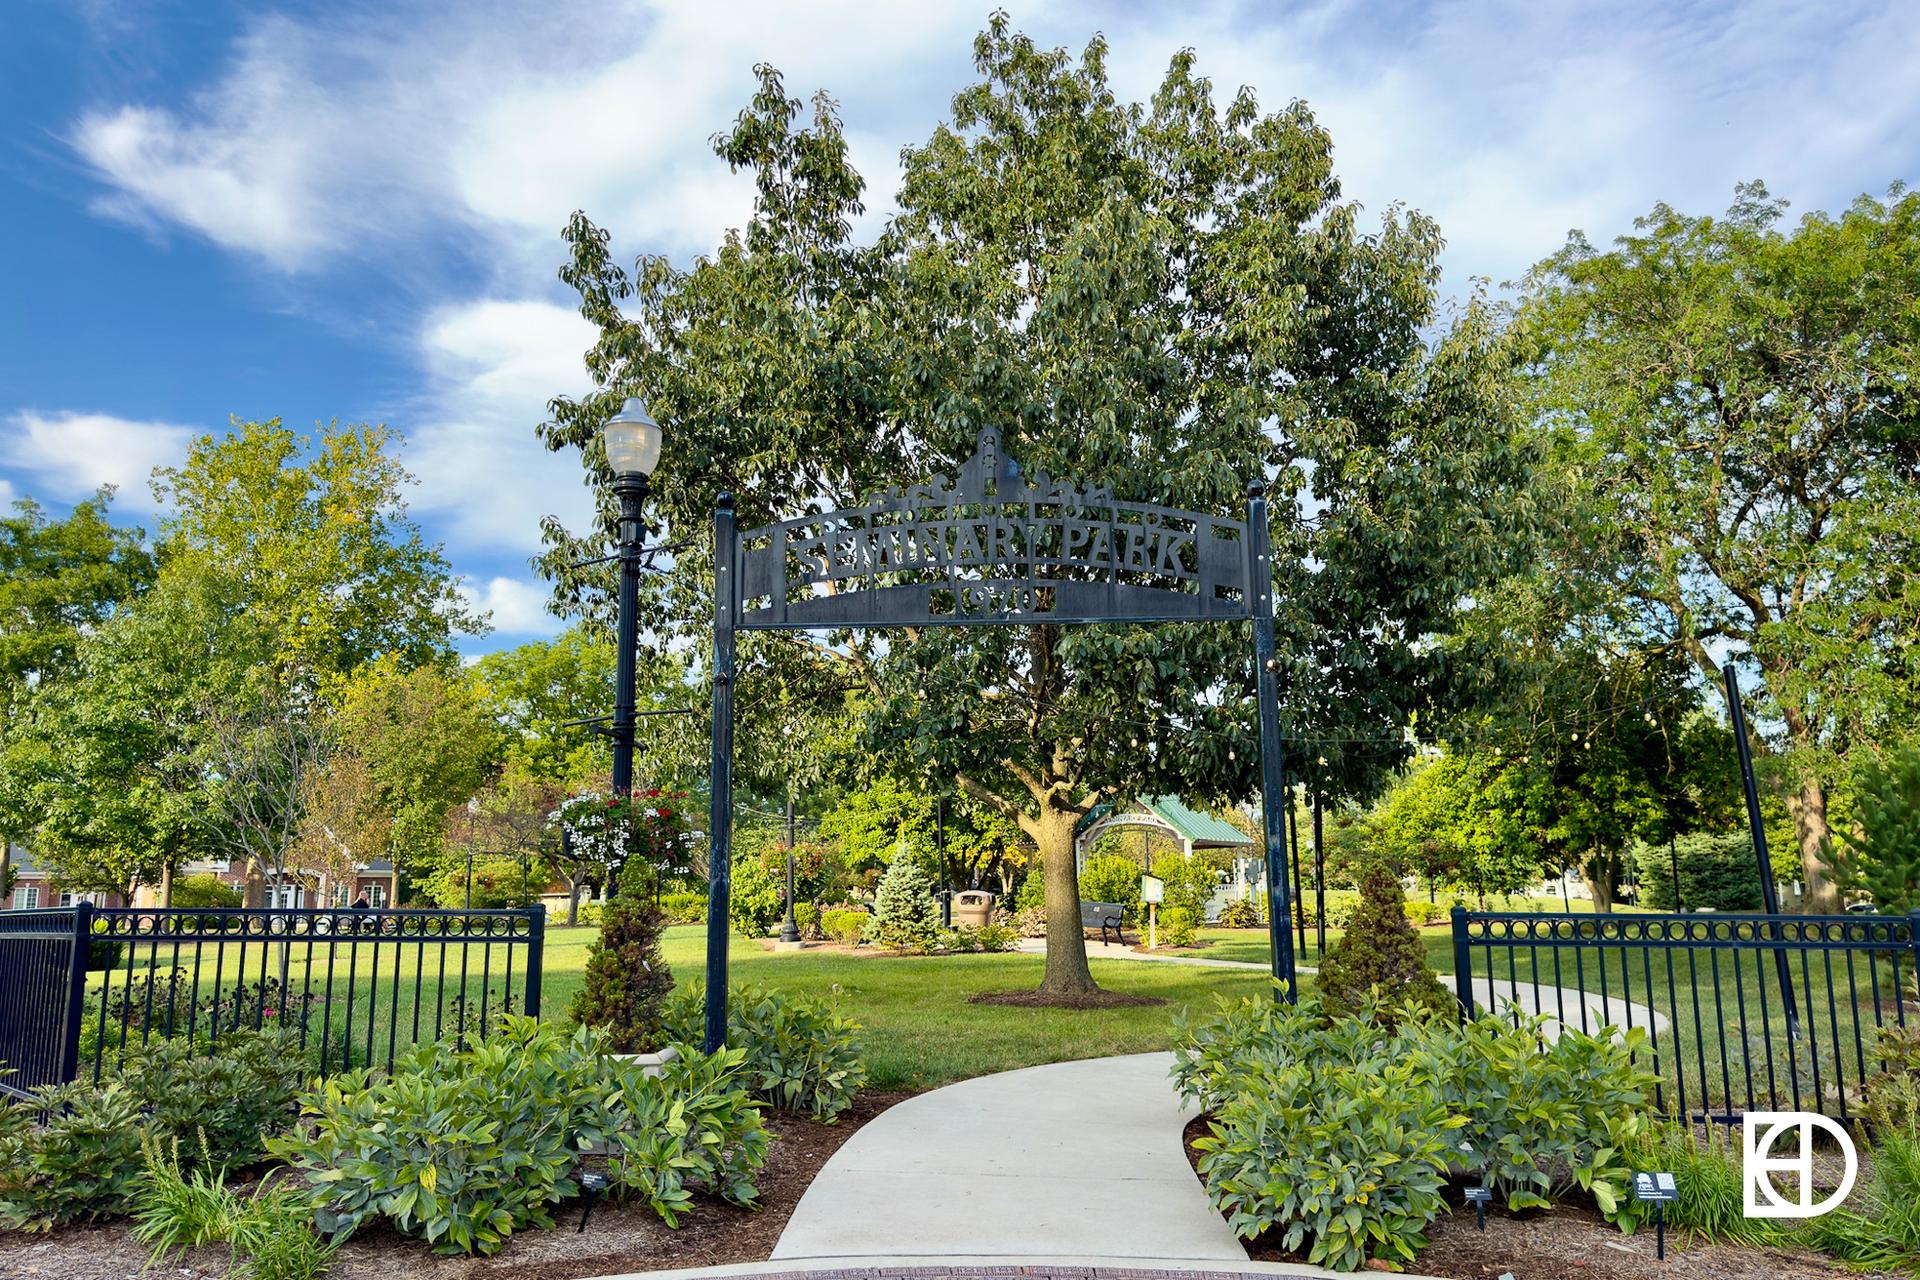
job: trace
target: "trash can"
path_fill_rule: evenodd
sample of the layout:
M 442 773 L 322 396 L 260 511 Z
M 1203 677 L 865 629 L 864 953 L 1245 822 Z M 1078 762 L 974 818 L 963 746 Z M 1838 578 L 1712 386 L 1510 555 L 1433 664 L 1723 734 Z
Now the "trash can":
M 964 925 L 978 927 L 987 925 L 990 921 L 994 895 L 984 890 L 966 890 L 952 894 L 951 921 L 956 926 Z

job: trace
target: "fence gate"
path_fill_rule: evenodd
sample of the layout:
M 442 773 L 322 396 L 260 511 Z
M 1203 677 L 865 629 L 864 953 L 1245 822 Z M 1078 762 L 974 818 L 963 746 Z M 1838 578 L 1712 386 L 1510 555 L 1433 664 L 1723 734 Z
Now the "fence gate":
M 81 1001 L 84 994 L 93 907 L 84 903 L 71 908 L 0 912 L 0 1072 L 0 1091 L 17 1096 L 35 1087 L 67 1081 L 75 1075 Z

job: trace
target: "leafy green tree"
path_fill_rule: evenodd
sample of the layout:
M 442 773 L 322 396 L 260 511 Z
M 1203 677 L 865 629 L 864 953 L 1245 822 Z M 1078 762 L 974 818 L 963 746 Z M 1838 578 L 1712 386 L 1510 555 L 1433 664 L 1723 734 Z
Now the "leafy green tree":
M 1110 90 L 1100 38 L 1080 58 L 1037 48 L 998 14 L 974 45 L 980 80 L 954 97 L 952 122 L 904 153 L 897 217 L 872 245 L 851 238 L 863 191 L 831 100 L 819 96 L 808 125 L 773 69 L 716 151 L 758 185 L 753 219 L 688 270 L 645 257 L 631 276 L 612 262 L 607 235 L 578 214 L 566 230 L 573 257 L 562 270 L 601 336 L 587 358 L 596 393 L 553 402 L 548 444 L 578 448 L 602 495 L 602 533 L 584 541 L 549 523 L 549 571 L 560 607 L 586 607 L 597 584 L 569 566 L 612 525 L 598 428 L 623 395 L 642 391 L 669 432 L 651 500 L 681 548 L 648 602 L 653 626 L 698 635 L 711 609 L 712 556 L 704 534 L 720 491 L 734 495 L 743 528 L 949 472 L 989 424 L 1030 471 L 1094 477 L 1119 497 L 1237 517 L 1250 483 L 1271 484 L 1275 503 L 1276 591 L 1290 709 L 1334 704 L 1386 732 L 1436 688 L 1442 653 L 1428 641 L 1483 576 L 1505 567 L 1508 528 L 1525 513 L 1510 497 L 1529 457 L 1512 432 L 1508 357 L 1479 306 L 1448 329 L 1435 317 L 1437 227 L 1396 209 L 1369 235 L 1333 177 L 1331 139 L 1301 104 L 1264 115 L 1245 89 L 1221 109 L 1189 53 L 1178 54 L 1149 104 L 1121 104 Z M 750 637 L 741 649 L 740 697 L 811 670 L 818 687 L 861 686 L 863 742 L 903 773 L 954 785 L 1016 822 L 1042 856 L 1049 918 L 1078 923 L 1071 839 L 1078 820 L 1102 798 L 1147 790 L 1222 799 L 1252 794 L 1256 782 L 1249 639 L 1243 626 L 1149 628 L 1026 626 L 867 635 Z M 1051 930 L 1043 991 L 1070 996 L 1093 988 L 1078 928 Z
M 1883 913 L 1920 910 L 1920 744 L 1910 744 L 1861 765 L 1855 787 L 1857 830 L 1845 833 L 1832 860 L 1839 888 L 1867 893 Z
M 1821 908 L 1837 905 L 1820 857 L 1829 840 L 1828 794 L 1854 750 L 1889 737 L 1920 709 L 1920 363 L 1913 297 L 1920 286 L 1920 197 L 1895 187 L 1884 200 L 1863 197 L 1837 218 L 1816 213 L 1783 230 L 1784 204 L 1755 182 L 1741 186 L 1725 218 L 1687 216 L 1661 203 L 1604 253 L 1579 234 L 1531 274 L 1519 323 L 1540 350 L 1533 383 L 1570 501 L 1552 559 L 1561 581 L 1584 584 L 1602 599 L 1604 625 L 1684 655 L 1711 686 L 1726 652 L 1761 678 L 1753 690 L 1757 750 L 1783 779 L 1810 899 Z
M 852 791 L 820 819 L 820 837 L 838 843 L 848 867 L 855 870 L 883 867 L 894 861 L 902 849 L 925 868 L 939 868 L 938 797 L 882 774 L 869 785 Z M 1021 831 L 1008 817 L 962 795 L 948 800 L 945 823 L 946 877 L 956 887 L 993 883 L 1007 885 L 1025 860 Z

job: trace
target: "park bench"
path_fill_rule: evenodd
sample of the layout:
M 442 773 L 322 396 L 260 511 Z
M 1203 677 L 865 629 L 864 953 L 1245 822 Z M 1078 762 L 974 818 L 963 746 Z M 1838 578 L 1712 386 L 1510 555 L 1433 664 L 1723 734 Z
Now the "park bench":
M 1124 941 L 1121 931 L 1124 911 L 1123 904 L 1082 901 L 1080 905 L 1082 930 L 1099 930 L 1103 944 L 1110 929 L 1113 934 L 1115 943 L 1120 943 Z

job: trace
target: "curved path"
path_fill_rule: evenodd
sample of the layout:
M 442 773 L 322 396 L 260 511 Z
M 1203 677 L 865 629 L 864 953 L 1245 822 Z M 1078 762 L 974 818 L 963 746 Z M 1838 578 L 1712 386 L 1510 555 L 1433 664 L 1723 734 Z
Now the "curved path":
M 1473 996 L 1480 1010 L 1503 1008 L 1510 1001 L 1516 1002 L 1525 1014 L 1545 1013 L 1549 1016 L 1548 1034 L 1555 1034 L 1560 1023 L 1596 1032 L 1606 1025 L 1649 1028 L 1658 1035 L 1669 1028 L 1669 1017 L 1643 1004 L 1575 989 L 1510 983 L 1500 978 L 1475 977 Z M 1126 945 L 1089 941 L 1086 945 L 1088 959 L 1106 959 L 1263 971 L 1269 969 L 1265 963 L 1143 952 Z M 1045 939 L 1021 939 L 1017 950 L 1027 954 L 1045 954 Z M 1454 975 L 1441 974 L 1438 981 L 1450 991 L 1457 991 Z M 1318 970 L 1304 965 L 1297 972 L 1312 975 Z
M 829 1159 L 803 1196 L 772 1253 L 773 1261 L 855 1256 L 920 1257 L 974 1255 L 1180 1260 L 1246 1264 L 1247 1253 L 1206 1199 L 1184 1151 L 1183 1129 L 1195 1112 L 1182 1104 L 1169 1077 L 1174 1055 L 1165 1052 L 1052 1064 L 966 1080 L 902 1101 L 863 1126 Z

